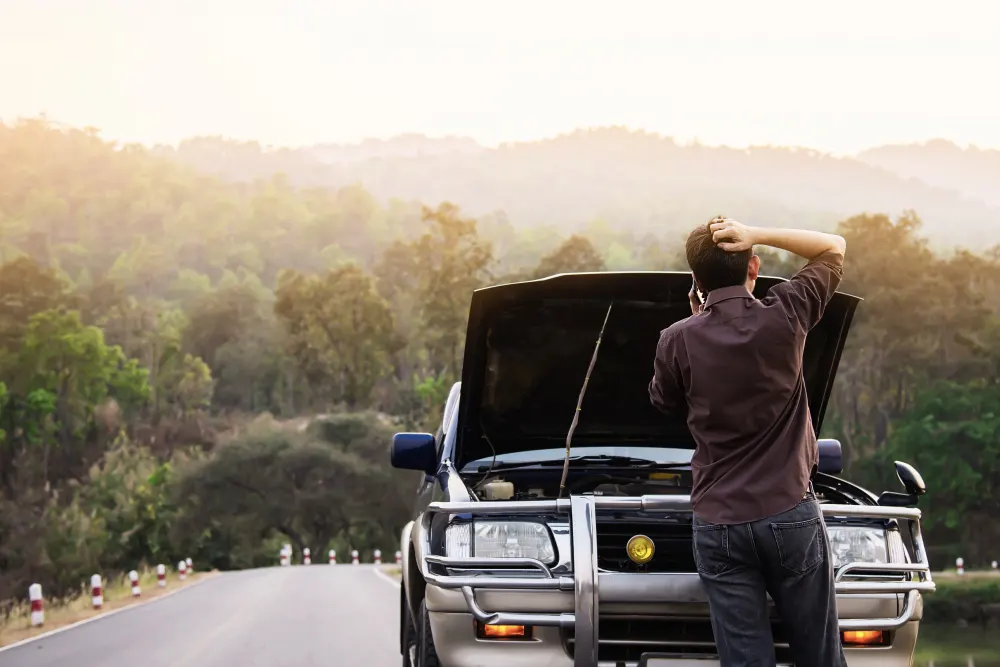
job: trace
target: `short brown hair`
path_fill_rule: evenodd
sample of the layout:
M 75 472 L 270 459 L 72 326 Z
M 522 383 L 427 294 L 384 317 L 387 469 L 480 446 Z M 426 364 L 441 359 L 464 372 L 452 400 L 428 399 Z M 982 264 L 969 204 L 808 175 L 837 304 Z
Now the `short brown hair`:
M 747 279 L 749 263 L 753 253 L 752 248 L 743 251 L 728 252 L 718 247 L 713 239 L 713 234 L 710 228 L 712 221 L 694 228 L 686 240 L 686 255 L 687 261 L 701 289 L 707 293 L 720 288 L 744 284 Z

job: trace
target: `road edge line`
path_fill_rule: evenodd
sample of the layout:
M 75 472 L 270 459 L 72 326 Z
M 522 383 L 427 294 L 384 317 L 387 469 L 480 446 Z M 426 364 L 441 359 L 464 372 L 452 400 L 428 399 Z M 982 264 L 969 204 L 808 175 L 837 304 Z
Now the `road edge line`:
M 375 568 L 373 571 L 377 577 L 390 584 L 398 588 L 401 586 L 401 582 L 393 578 L 386 574 L 379 568 Z
M 194 588 L 219 576 L 213 575 L 183 587 L 175 589 L 153 598 L 114 609 L 95 616 L 78 621 L 68 625 L 59 627 L 35 636 L 27 638 L 5 646 L 0 646 L 0 653 L 36 641 L 46 638 L 64 631 L 72 629 L 89 623 L 113 616 L 124 611 L 136 609 L 170 597 L 175 594 Z

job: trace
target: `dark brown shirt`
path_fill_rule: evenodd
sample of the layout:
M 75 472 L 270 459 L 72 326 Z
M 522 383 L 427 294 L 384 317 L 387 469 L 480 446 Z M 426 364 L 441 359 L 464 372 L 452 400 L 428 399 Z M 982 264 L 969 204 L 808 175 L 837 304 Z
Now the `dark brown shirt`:
M 819 322 L 842 277 L 843 256 L 830 252 L 808 262 L 794 277 L 773 287 L 763 299 L 755 299 L 742 285 L 710 291 L 701 312 L 668 327 L 660 335 L 649 391 L 652 404 L 666 413 L 687 409 L 687 423 L 696 444 L 692 462 L 694 512 L 700 519 L 717 524 L 747 523 L 778 514 L 795 506 L 805 495 L 818 452 L 802 371 L 803 352 L 808 331 Z

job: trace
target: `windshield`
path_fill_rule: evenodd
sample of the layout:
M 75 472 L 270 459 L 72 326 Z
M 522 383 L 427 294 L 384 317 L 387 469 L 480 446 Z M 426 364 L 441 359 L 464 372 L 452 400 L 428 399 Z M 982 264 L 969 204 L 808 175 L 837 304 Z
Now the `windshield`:
M 690 463 L 694 451 L 690 449 L 624 445 L 626 446 L 573 446 L 570 457 L 604 455 L 646 459 L 659 463 Z M 534 461 L 549 461 L 565 458 L 565 448 L 543 449 L 504 453 L 497 456 L 497 462 L 510 463 L 528 463 Z M 489 466 L 494 458 L 490 456 L 469 462 L 462 468 L 462 472 L 471 472 L 482 466 Z

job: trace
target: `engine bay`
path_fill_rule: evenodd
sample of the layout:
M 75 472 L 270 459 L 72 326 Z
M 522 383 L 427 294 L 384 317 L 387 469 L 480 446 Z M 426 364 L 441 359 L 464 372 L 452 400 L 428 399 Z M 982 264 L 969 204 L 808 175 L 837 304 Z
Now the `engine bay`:
M 620 470 L 613 471 L 587 470 L 578 472 L 567 482 L 563 497 L 571 495 L 588 495 L 618 497 L 637 497 L 645 495 L 680 495 L 689 494 L 691 490 L 691 471 L 663 472 L 659 471 L 637 470 L 633 473 Z M 470 492 L 482 501 L 527 500 L 547 500 L 559 498 L 559 475 L 547 475 L 540 479 L 538 475 L 523 475 L 513 471 L 481 477 L 479 481 L 467 480 Z M 819 503 L 866 504 L 875 504 L 872 498 L 864 495 L 863 490 L 836 478 L 818 474 L 813 481 Z
M 568 482 L 563 496 L 571 495 L 588 495 L 622 497 L 654 495 L 686 494 L 690 492 L 690 474 L 674 473 L 651 473 L 647 471 L 634 475 L 594 471 L 594 474 L 583 474 Z M 514 500 L 545 500 L 559 497 L 558 476 L 539 484 L 536 480 L 525 479 L 521 482 L 499 475 L 486 478 L 480 483 L 472 485 L 470 489 L 480 500 L 491 501 Z

